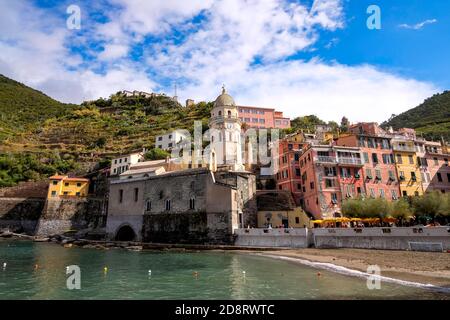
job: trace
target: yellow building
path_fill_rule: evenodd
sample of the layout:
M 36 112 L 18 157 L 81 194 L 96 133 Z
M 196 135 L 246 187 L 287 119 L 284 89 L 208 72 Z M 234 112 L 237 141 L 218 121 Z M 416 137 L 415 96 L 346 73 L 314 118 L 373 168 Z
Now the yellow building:
M 395 161 L 399 183 L 400 189 L 401 196 L 418 196 L 423 194 L 423 190 L 419 165 L 417 161 L 416 149 L 413 140 L 396 140 L 392 142 L 392 148 L 394 152 Z
M 281 226 L 288 228 L 297 228 L 310 227 L 310 220 L 302 209 L 299 207 L 292 210 L 268 211 L 258 211 L 257 220 L 257 224 L 258 228 L 266 228 L 270 226 L 274 228 Z
M 48 198 L 63 197 L 85 197 L 88 195 L 89 185 L 89 180 L 84 178 L 70 178 L 67 176 L 62 176 L 56 175 L 49 178 L 50 181 L 49 186 L 48 194 Z

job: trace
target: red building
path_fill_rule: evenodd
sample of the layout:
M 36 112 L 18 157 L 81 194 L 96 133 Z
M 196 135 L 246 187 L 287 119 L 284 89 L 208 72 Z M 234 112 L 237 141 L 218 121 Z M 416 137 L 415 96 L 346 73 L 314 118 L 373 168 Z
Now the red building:
M 255 128 L 277 128 L 281 129 L 290 128 L 290 119 L 283 116 L 283 113 L 274 109 L 270 108 L 262 108 L 247 106 L 238 106 L 239 117 L 242 123 L 245 123 L 248 127 Z

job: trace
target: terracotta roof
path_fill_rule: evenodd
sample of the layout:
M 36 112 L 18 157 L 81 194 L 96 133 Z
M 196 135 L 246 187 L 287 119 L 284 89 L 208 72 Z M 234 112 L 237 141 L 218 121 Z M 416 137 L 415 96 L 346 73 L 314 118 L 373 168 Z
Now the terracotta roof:
M 48 179 L 55 180 L 62 180 L 68 177 L 66 176 L 54 175 L 56 176 L 52 176 Z
M 52 176 L 48 179 L 52 180 L 56 180 L 73 181 L 81 181 L 88 182 L 89 180 L 90 179 L 74 177 L 70 178 L 67 176 L 54 175 L 56 176 Z

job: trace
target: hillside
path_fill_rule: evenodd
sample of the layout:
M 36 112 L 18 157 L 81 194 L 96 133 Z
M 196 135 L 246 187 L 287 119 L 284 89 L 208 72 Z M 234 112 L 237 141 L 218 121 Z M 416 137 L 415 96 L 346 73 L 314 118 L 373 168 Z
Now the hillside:
M 6 138 L 26 132 L 38 128 L 42 122 L 50 118 L 61 116 L 73 109 L 74 105 L 63 104 L 47 96 L 41 92 L 28 87 L 23 84 L 10 79 L 0 74 L 0 142 L 4 141 Z
M 383 127 L 387 127 L 391 126 L 395 129 L 403 127 L 415 128 L 420 134 L 421 132 L 426 139 L 439 140 L 442 136 L 446 141 L 450 141 L 450 91 L 444 91 L 443 93 L 435 95 L 427 99 L 420 105 L 390 119 L 382 124 Z
M 183 107 L 172 99 L 163 95 L 149 98 L 139 97 L 125 97 L 119 93 L 111 95 L 108 99 L 101 99 L 86 102 L 81 105 L 67 105 L 54 100 L 40 92 L 1 75 L 0 82 L 0 187 L 13 185 L 21 181 L 42 179 L 56 172 L 82 174 L 102 164 L 117 154 L 124 153 L 144 147 L 150 148 L 154 146 L 155 136 L 173 129 L 187 129 L 191 131 L 195 120 L 202 120 L 203 128 L 207 126 L 212 103 L 201 102 L 188 108 Z

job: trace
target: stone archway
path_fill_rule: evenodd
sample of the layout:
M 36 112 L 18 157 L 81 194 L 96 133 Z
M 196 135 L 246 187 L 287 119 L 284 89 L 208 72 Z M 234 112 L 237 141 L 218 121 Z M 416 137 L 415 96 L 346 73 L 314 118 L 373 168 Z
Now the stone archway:
M 116 233 L 115 240 L 118 241 L 134 241 L 136 238 L 136 234 L 131 226 L 127 225 L 124 225 L 120 227 Z

